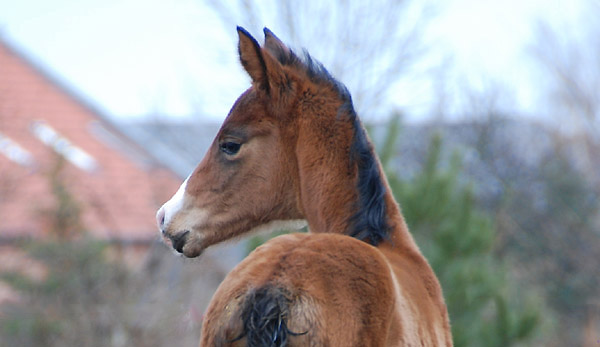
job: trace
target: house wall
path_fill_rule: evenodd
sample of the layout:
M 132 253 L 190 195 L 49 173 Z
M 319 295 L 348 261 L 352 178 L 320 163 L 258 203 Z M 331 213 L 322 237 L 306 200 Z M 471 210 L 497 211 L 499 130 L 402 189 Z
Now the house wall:
M 85 230 L 97 237 L 111 239 L 152 239 L 156 236 L 155 213 L 159 206 L 176 190 L 180 183 L 176 175 L 162 167 L 140 147 L 125 137 L 101 114 L 77 95 L 66 88 L 57 80 L 35 65 L 14 49 L 0 42 L 0 141 L 4 138 L 5 148 L 7 140 L 27 154 L 29 160 L 16 160 L 5 153 L 0 153 L 0 227 L 0 235 L 5 237 L 38 236 L 51 233 L 59 211 L 62 191 L 67 192 L 70 205 L 80 210 L 81 229 Z M 99 136 L 97 129 L 99 125 L 112 136 Z M 60 170 L 56 170 L 60 158 L 66 158 Z M 60 173 L 52 178 L 55 171 Z M 71 218 L 63 214 L 63 219 Z

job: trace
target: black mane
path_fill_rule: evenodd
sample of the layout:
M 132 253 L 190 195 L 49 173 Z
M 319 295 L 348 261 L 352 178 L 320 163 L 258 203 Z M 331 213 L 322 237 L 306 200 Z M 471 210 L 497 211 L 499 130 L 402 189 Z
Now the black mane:
M 354 229 L 350 231 L 349 235 L 361 240 L 368 240 L 369 243 L 376 246 L 383 240 L 389 237 L 389 226 L 386 219 L 386 203 L 385 198 L 386 188 L 383 182 L 377 161 L 373 150 L 368 140 L 367 135 L 358 117 L 352 108 L 352 104 L 350 103 L 351 115 L 355 130 L 353 142 L 350 153 L 352 160 L 357 163 L 358 169 L 358 180 L 357 185 L 359 200 L 358 210 L 352 218 Z
M 353 124 L 354 130 L 354 135 L 350 153 L 351 163 L 356 163 L 358 170 L 358 177 L 357 184 L 358 196 L 357 211 L 351 218 L 352 229 L 348 231 L 349 235 L 358 239 L 366 241 L 375 246 L 389 236 L 389 227 L 386 220 L 386 205 L 385 198 L 386 188 L 382 180 L 381 174 L 374 152 L 359 118 L 354 109 L 351 96 L 345 85 L 335 79 L 320 62 L 313 59 L 305 50 L 303 60 L 291 51 L 275 51 L 275 56 L 282 65 L 292 65 L 304 70 L 312 82 L 329 85 L 336 91 L 343 103 L 338 112 L 338 116 L 346 115 Z

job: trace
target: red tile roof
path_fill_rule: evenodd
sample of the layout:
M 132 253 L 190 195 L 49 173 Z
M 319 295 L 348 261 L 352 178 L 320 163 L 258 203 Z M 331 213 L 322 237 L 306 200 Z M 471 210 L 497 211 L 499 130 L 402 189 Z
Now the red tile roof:
M 58 151 L 67 158 L 61 173 L 62 180 L 82 211 L 82 221 L 86 229 L 97 237 L 127 240 L 141 240 L 155 238 L 157 233 L 154 216 L 156 210 L 177 188 L 180 181 L 174 173 L 162 167 L 143 149 L 119 132 L 101 113 L 70 91 L 12 47 L 0 40 L 0 238 L 39 236 L 49 233 L 50 226 L 45 212 L 56 208 L 56 195 L 51 192 L 50 173 L 59 158 Z

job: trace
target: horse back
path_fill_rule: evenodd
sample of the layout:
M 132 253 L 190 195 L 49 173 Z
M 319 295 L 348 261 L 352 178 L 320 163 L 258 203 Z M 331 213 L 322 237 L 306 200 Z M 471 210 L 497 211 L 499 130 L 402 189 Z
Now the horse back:
M 228 275 L 218 289 L 207 311 L 202 331 L 202 346 L 280 346 L 372 346 L 435 345 L 421 336 L 429 333 L 421 330 L 419 322 L 423 317 L 419 311 L 421 302 L 416 302 L 412 295 L 420 290 L 418 284 L 405 285 L 398 282 L 398 275 L 381 251 L 366 243 L 344 235 L 307 233 L 284 235 L 271 240 L 255 250 Z M 427 293 L 422 298 L 426 300 Z

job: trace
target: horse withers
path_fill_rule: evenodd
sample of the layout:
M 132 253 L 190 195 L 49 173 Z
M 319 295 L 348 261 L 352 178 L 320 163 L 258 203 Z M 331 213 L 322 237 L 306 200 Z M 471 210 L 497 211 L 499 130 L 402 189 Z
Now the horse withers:
M 216 292 L 206 312 L 202 329 L 201 346 L 451 346 L 452 342 L 447 311 L 438 280 L 410 234 L 365 131 L 354 109 L 349 91 L 306 53 L 300 58 L 266 28 L 263 47 L 245 30 L 238 27 L 240 61 L 252 81 L 252 86 L 242 94 L 234 104 L 205 157 L 172 198 L 157 212 L 157 220 L 164 239 L 186 257 L 197 257 L 207 247 L 240 235 L 268 229 L 296 229 L 308 223 L 311 232 L 279 236 L 259 247 L 229 273 Z

